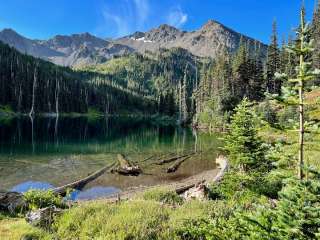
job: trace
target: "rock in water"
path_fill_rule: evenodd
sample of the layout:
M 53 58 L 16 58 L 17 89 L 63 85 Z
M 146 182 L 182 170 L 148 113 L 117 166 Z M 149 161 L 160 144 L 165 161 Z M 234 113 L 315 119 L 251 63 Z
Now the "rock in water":
M 64 210 L 56 208 L 55 206 L 50 206 L 52 207 L 49 207 L 33 211 L 30 212 L 26 214 L 26 221 L 30 224 L 36 227 L 38 227 L 46 229 L 50 229 L 51 226 L 54 221 L 55 216 L 56 216 L 61 213 Z
M 8 212 L 11 214 L 13 214 L 21 211 L 27 207 L 27 204 L 23 197 L 24 196 L 20 193 L 14 192 L 0 192 L 0 210 L 3 211 Z

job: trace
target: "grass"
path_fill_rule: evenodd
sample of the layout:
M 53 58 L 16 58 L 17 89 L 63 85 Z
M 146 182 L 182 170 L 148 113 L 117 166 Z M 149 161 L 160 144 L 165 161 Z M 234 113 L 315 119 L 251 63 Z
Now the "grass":
M 284 152 L 289 155 L 292 155 L 294 159 L 291 160 L 297 161 L 298 153 L 298 143 L 299 137 L 297 131 L 289 130 L 281 130 L 272 128 L 269 126 L 264 126 L 259 133 L 265 141 L 270 142 L 270 143 L 275 141 L 278 142 L 283 142 L 285 143 L 283 147 Z M 307 165 L 315 167 L 320 170 L 320 158 L 319 160 L 320 152 L 320 133 L 305 133 L 305 161 Z
M 162 187 L 160 188 L 156 188 L 149 190 L 146 191 L 139 196 L 137 196 L 138 200 L 139 198 L 148 201 L 154 201 L 166 204 L 177 205 L 181 205 L 183 202 L 183 198 L 173 191 L 168 188 Z
M 62 216 L 56 223 L 57 234 L 60 239 L 70 240 L 75 239 L 127 239 L 161 239 L 158 237 L 166 235 L 167 223 L 169 216 L 170 209 L 154 201 L 141 201 L 138 200 L 134 201 L 124 202 L 117 204 L 93 203 L 72 209 Z
M 66 240 L 81 239 L 106 239 L 110 240 L 141 239 L 147 240 L 168 239 L 185 239 L 180 237 L 185 230 L 185 226 L 186 222 L 200 221 L 208 218 L 218 212 L 228 208 L 222 208 L 218 210 L 214 201 L 208 201 L 202 202 L 198 201 L 182 202 L 181 198 L 170 190 L 163 188 L 148 191 L 134 199 L 134 200 L 111 204 L 100 201 L 87 202 L 68 210 L 61 216 L 57 218 L 53 228 L 53 233 L 47 233 L 26 223 L 25 219 L 19 218 L 14 218 L 0 217 L 0 240 L 22 239 L 25 236 L 29 236 L 25 239 L 62 239 Z
M 33 227 L 26 222 L 23 218 L 3 218 L 0 222 L 0 240 L 17 240 L 21 239 L 46 240 L 52 239 L 52 236 L 48 233 L 37 228 Z

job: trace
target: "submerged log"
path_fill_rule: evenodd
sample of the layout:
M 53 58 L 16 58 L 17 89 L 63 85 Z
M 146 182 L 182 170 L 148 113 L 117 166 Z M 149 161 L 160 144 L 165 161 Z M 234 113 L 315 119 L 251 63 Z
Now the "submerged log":
M 143 172 L 142 171 L 141 168 L 137 165 L 133 165 L 126 159 L 124 155 L 120 154 L 118 154 L 117 157 L 119 163 L 119 167 L 116 169 L 114 170 L 118 173 L 124 175 L 132 175 L 136 176 Z
M 181 164 L 187 160 L 188 159 L 192 157 L 190 155 L 186 157 L 181 159 L 182 160 L 179 160 L 176 162 L 171 166 L 167 169 L 167 173 L 172 173 L 177 171 Z
M 95 172 L 84 178 L 79 180 L 54 189 L 53 190 L 55 193 L 63 196 L 66 195 L 67 191 L 70 189 L 74 189 L 81 190 L 85 185 L 101 176 L 102 175 L 111 168 L 114 164 L 111 164 Z
M 191 156 L 195 154 L 194 151 L 193 153 L 187 154 L 176 156 L 166 159 L 161 160 L 158 164 L 157 162 L 158 165 L 163 165 L 177 160 L 182 158 Z

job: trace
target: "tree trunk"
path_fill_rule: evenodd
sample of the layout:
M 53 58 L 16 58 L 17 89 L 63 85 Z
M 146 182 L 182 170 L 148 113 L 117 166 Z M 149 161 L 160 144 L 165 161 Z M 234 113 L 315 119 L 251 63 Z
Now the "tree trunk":
M 299 153 L 298 172 L 298 178 L 302 180 L 304 176 L 303 175 L 304 156 L 304 108 L 303 89 L 304 85 L 302 80 L 300 81 L 299 92 L 299 120 L 300 124 L 299 135 Z
M 37 82 L 37 66 L 35 66 L 34 75 L 33 85 L 32 92 L 32 104 L 31 109 L 29 115 L 31 118 L 34 115 L 35 111 L 34 109 L 35 105 L 35 94 Z
M 305 41 L 304 36 L 302 33 L 300 47 L 301 48 L 300 61 L 300 71 L 299 76 L 300 74 L 299 89 L 299 121 L 300 125 L 299 134 L 299 153 L 298 172 L 298 176 L 300 180 L 302 180 L 304 176 L 303 175 L 304 155 L 304 95 L 303 97 L 304 91 L 304 80 L 302 77 L 304 74 L 304 57 L 302 53 L 304 48 L 303 42 Z M 302 32 L 304 29 L 304 16 L 305 15 L 301 14 L 301 26 Z
M 59 99 L 60 89 L 60 85 L 57 75 L 57 71 L 56 74 L 56 87 L 55 94 L 56 103 L 55 105 L 57 118 L 59 115 Z

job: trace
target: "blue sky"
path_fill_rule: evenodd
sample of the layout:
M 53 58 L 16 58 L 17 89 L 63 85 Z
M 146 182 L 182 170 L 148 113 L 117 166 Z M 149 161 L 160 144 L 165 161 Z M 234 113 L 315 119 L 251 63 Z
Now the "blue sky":
M 298 23 L 298 12 L 301 5 L 301 0 L 8 0 L 0 3 L 0 28 L 11 28 L 30 38 L 46 39 L 58 34 L 67 34 L 89 32 L 100 37 L 119 37 L 137 31 L 145 31 L 158 26 L 164 22 L 186 30 L 193 30 L 199 28 L 210 19 L 214 19 L 235 30 L 268 43 L 270 37 L 272 21 L 276 19 L 278 23 L 278 31 L 280 37 L 287 35 Z M 315 0 L 305 0 L 309 19 L 312 15 Z

